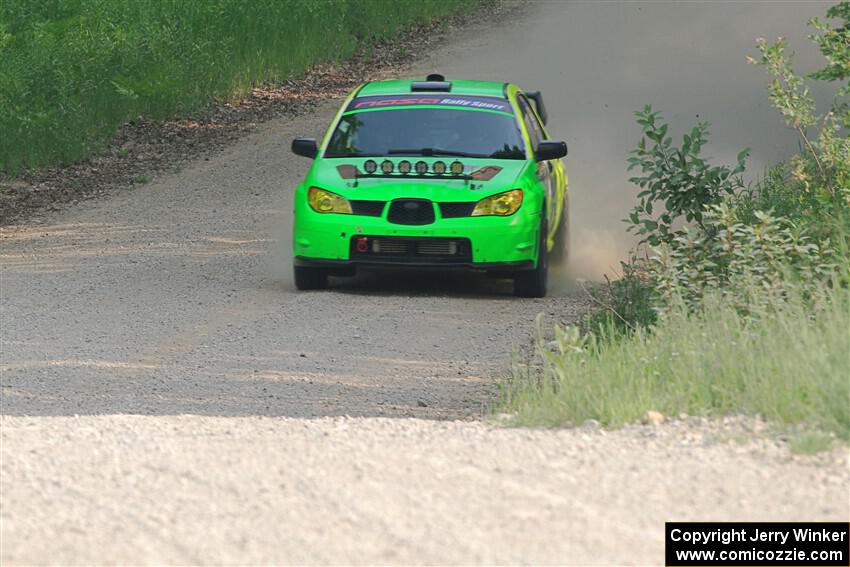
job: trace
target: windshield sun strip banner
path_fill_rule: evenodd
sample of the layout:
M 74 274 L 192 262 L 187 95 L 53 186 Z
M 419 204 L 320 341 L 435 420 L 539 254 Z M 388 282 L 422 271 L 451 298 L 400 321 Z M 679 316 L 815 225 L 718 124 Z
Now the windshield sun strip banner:
M 428 107 L 437 108 L 441 107 L 460 108 L 474 110 L 488 110 L 513 115 L 514 112 L 509 100 L 490 97 L 466 96 L 455 96 L 438 94 L 406 95 L 399 95 L 359 97 L 353 99 L 346 108 L 346 114 L 356 111 L 362 111 L 372 109 L 380 109 L 406 107 Z
M 496 114 L 511 117 L 515 116 L 512 113 L 482 108 L 458 107 L 454 107 L 446 105 L 439 106 L 433 105 L 404 105 L 400 106 L 393 106 L 378 108 L 373 108 L 353 110 L 347 110 L 342 116 L 379 111 L 398 110 L 421 109 L 435 109 L 454 110 L 469 111 Z

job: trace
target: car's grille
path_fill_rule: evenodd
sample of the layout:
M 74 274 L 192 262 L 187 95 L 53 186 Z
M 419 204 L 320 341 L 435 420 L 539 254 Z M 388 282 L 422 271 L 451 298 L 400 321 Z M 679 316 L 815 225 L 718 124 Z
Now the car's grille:
M 470 216 L 477 202 L 440 202 L 439 205 L 442 218 L 454 218 Z
M 464 238 L 408 237 L 382 237 L 362 236 L 358 235 L 351 239 L 351 259 L 356 260 L 379 263 L 421 263 L 425 264 L 438 263 L 442 264 L 459 263 L 468 263 L 472 260 L 470 240 Z
M 390 223 L 409 225 L 424 225 L 433 223 L 435 219 L 434 207 L 432 202 L 428 200 L 418 199 L 398 199 L 391 202 L 387 219 Z
M 437 241 L 423 241 L 416 243 L 416 252 L 418 255 L 431 256 L 451 256 L 457 254 L 458 246 L 457 242 L 452 240 L 439 240 Z
M 356 215 L 373 216 L 381 216 L 385 205 L 385 201 L 367 200 L 349 200 L 352 208 L 352 213 Z
M 395 239 L 372 239 L 369 251 L 376 254 L 393 255 L 407 255 L 409 250 L 407 241 Z

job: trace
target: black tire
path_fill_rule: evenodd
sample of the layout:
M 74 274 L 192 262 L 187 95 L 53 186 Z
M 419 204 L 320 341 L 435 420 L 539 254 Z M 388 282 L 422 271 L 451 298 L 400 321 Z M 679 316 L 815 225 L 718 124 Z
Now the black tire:
M 541 298 L 545 296 L 547 291 L 548 267 L 548 260 L 546 248 L 546 242 L 547 226 L 545 220 L 541 223 L 538 250 L 537 267 L 532 270 L 517 272 L 514 276 L 514 294 L 519 297 L 537 298 Z
M 550 264 L 556 266 L 565 264 L 568 259 L 569 251 L 569 215 L 568 202 L 565 197 L 560 223 L 554 238 L 554 246 L 552 251 Z
M 328 275 L 327 270 L 321 268 L 294 266 L 294 277 L 295 285 L 298 290 L 311 290 L 326 289 L 328 286 Z

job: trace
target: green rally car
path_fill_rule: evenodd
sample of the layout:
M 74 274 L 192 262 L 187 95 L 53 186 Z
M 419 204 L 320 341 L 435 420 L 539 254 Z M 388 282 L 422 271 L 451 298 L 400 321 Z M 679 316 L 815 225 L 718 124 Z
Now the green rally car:
M 321 143 L 309 138 L 297 138 L 291 143 L 294 154 L 316 159 L 294 196 L 294 280 L 299 290 L 326 288 L 329 275 L 353 275 L 358 266 L 422 266 L 461 267 L 490 271 L 514 280 L 515 295 L 540 298 L 546 294 L 547 266 L 564 255 L 567 243 L 567 179 L 560 159 L 568 153 L 565 142 L 550 140 L 545 128 L 546 113 L 540 93 L 525 93 L 515 84 L 466 80 L 446 80 L 442 75 L 429 75 L 425 81 L 397 80 L 365 83 L 353 91 L 342 105 Z

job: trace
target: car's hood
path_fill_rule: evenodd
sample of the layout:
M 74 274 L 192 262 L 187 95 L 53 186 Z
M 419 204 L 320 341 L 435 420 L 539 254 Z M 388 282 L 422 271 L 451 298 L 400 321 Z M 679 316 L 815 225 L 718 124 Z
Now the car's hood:
M 378 165 L 377 172 L 367 177 L 365 163 L 370 158 L 325 158 L 316 162 L 307 178 L 307 183 L 338 193 L 350 199 L 377 200 L 389 200 L 402 197 L 415 197 L 439 201 L 472 201 L 503 191 L 516 188 L 517 181 L 531 163 L 526 160 L 513 160 L 478 158 L 458 158 L 464 167 L 463 175 L 468 179 L 458 178 L 448 173 L 438 176 L 431 173 L 434 163 L 441 161 L 449 168 L 455 158 L 429 157 L 372 158 Z M 416 162 L 425 162 L 429 168 L 426 177 L 418 176 L 413 172 L 407 175 L 399 174 L 399 163 L 406 160 L 415 166 Z M 388 175 L 382 174 L 381 165 L 385 160 L 393 163 L 393 172 Z

